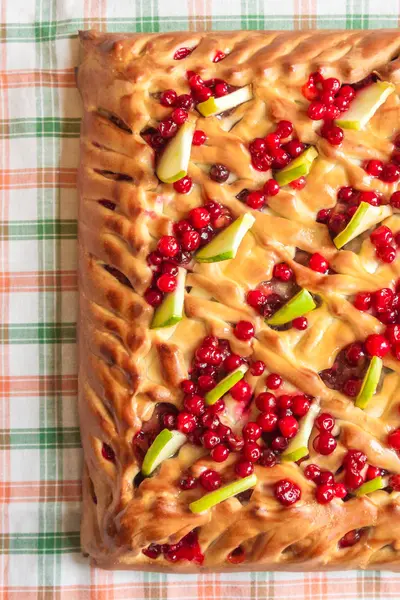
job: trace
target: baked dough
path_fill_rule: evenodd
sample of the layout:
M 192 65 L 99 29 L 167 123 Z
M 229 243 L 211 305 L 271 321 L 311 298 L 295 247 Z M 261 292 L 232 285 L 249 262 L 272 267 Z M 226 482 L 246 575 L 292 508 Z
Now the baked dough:
M 359 497 L 336 498 L 324 505 L 315 499 L 316 484 L 304 476 L 305 467 L 312 463 L 339 476 L 347 449 L 358 449 L 367 454 L 368 462 L 391 475 L 400 474 L 400 458 L 387 442 L 388 433 L 400 425 L 399 363 L 390 352 L 384 357 L 385 377 L 381 388 L 365 411 L 355 407 L 353 398 L 327 387 L 318 373 L 331 367 L 340 351 L 349 344 L 386 328 L 372 313 L 359 311 L 352 305 L 355 293 L 393 287 L 400 274 L 400 259 L 388 264 L 374 260 L 374 248 L 367 236 L 356 250 L 336 249 L 326 226 L 315 221 L 318 210 L 335 206 L 338 188 L 349 185 L 359 190 L 375 189 L 388 199 L 398 186 L 369 177 L 360 164 L 366 159 L 389 160 L 400 119 L 400 36 L 398 31 L 368 31 L 238 32 L 142 34 L 80 33 L 84 56 L 76 76 L 84 107 L 81 135 L 79 230 L 79 408 L 84 457 L 82 547 L 99 567 L 185 571 L 228 570 L 398 569 L 400 562 L 400 493 L 389 488 Z M 255 465 L 258 482 L 251 496 L 232 498 L 200 514 L 192 514 L 187 505 L 207 492 L 199 486 L 183 492 L 177 483 L 185 471 L 197 478 L 207 467 L 220 473 L 225 483 L 233 480 L 237 454 L 232 452 L 225 462 L 215 463 L 207 450 L 188 442 L 148 479 L 140 479 L 140 459 L 132 441 L 162 402 L 182 408 L 181 381 L 187 378 L 194 351 L 207 334 L 229 341 L 233 351 L 250 360 L 262 360 L 267 368 L 262 376 L 245 375 L 256 396 L 266 389 L 265 379 L 269 372 L 281 374 L 286 394 L 292 390 L 312 396 L 335 418 L 336 451 L 326 457 L 316 452 L 310 438 L 308 459 L 295 463 L 282 462 L 271 468 Z M 150 329 L 154 309 L 143 298 L 153 276 L 146 259 L 162 235 L 173 235 L 173 224 L 209 198 L 227 207 L 235 219 L 251 209 L 236 196 L 244 189 L 259 189 L 267 175 L 252 168 L 248 148 L 253 139 L 267 135 L 281 119 L 290 119 L 300 140 L 317 148 L 319 156 L 302 191 L 285 187 L 268 200 L 268 209 L 252 212 L 257 221 L 233 260 L 192 266 L 186 278 L 185 318 L 171 329 Z M 172 88 L 179 94 L 189 94 L 187 70 L 196 72 L 204 79 L 219 78 L 238 88 L 252 84 L 254 99 L 220 117 L 204 118 L 192 110 L 208 141 L 192 148 L 189 172 L 194 184 L 190 194 L 177 194 L 171 184 L 162 184 L 155 175 L 154 152 L 141 135 L 172 112 L 159 102 L 159 93 Z M 308 102 L 299 92 L 311 72 L 352 84 L 374 73 L 398 87 L 362 131 L 346 130 L 341 146 L 333 146 L 317 134 L 316 122 L 306 117 Z M 245 300 L 246 292 L 271 279 L 274 264 L 284 262 L 293 269 L 297 283 L 320 298 L 319 308 L 308 314 L 308 329 L 271 329 Z M 205 561 L 153 559 L 141 552 L 152 544 L 175 544 L 194 529 Z M 301 487 L 301 499 L 290 507 L 284 506 L 274 497 L 274 483 L 287 478 Z M 297 260 L 296 253 L 320 253 L 330 262 L 329 274 L 319 274 Z M 239 320 L 252 321 L 257 334 L 249 341 L 239 341 L 232 331 Z M 223 184 L 210 180 L 209 167 L 215 163 L 224 163 L 233 176 Z M 338 542 L 353 529 L 360 533 L 360 542 L 343 548 Z M 400 217 L 394 212 L 383 224 L 400 231 Z M 253 402 L 239 423 L 256 419 L 258 411 Z M 174 53 L 181 47 L 194 49 L 184 60 L 174 60 Z M 244 558 L 240 565 L 226 559 L 240 548 Z M 212 62 L 218 49 L 227 54 L 223 61 Z

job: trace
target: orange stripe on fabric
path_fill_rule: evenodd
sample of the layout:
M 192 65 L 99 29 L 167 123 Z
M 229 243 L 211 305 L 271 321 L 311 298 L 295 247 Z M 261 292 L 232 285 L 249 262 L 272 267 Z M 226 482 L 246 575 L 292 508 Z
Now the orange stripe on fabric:
M 6 272 L 0 273 L 0 289 L 3 293 L 20 292 L 60 291 L 77 291 L 77 272 L 68 270 L 64 271 L 26 272 Z
M 76 169 L 59 168 L 61 169 L 44 168 L 42 169 L 36 169 L 14 170 L 5 169 L 0 172 L 0 189 L 6 189 L 41 188 L 50 188 L 59 187 L 68 189 L 76 187 L 76 177 L 77 173 Z
M 61 378 L 58 376 L 0 376 L 0 394 L 2 397 L 37 396 L 45 389 L 47 394 L 56 393 L 61 393 L 70 396 L 76 396 L 78 387 L 77 376 L 73 375 L 65 375 Z
M 42 501 L 79 502 L 81 499 L 81 484 L 80 480 L 66 480 L 62 481 L 50 481 L 0 482 L 0 503 L 17 502 L 44 502 Z
M 3 89 L 17 88 L 35 86 L 74 88 L 76 87 L 75 74 L 74 69 L 52 71 L 48 70 L 22 71 L 4 71 L 0 72 L 0 83 Z

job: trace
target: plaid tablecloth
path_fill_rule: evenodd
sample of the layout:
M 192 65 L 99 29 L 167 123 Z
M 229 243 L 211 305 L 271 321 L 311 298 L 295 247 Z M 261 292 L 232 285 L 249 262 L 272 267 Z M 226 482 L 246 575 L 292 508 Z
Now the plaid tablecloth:
M 374 28 L 399 26 L 399 0 L 200 0 L 1 0 L 0 95 L 0 220 L 0 598 L 6 600 L 70 600 L 165 599 L 216 600 L 229 599 L 326 600 L 335 598 L 352 600 L 400 598 L 400 577 L 389 573 L 363 572 L 320 574 L 265 573 L 191 576 L 139 573 L 107 572 L 90 567 L 80 553 L 79 539 L 81 455 L 76 406 L 77 374 L 75 335 L 77 296 L 76 258 L 77 204 L 75 181 L 78 153 L 80 106 L 74 80 L 74 67 L 78 61 L 77 29 L 92 27 L 111 30 L 142 31 L 225 29 Z

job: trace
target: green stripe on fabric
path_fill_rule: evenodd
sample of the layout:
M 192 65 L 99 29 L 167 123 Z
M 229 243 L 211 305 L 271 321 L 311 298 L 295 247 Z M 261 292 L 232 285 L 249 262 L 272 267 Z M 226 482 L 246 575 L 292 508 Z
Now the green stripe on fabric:
M 77 239 L 77 220 L 62 220 L 61 219 L 42 219 L 35 221 L 14 221 L 0 222 L 0 240 L 33 240 L 37 239 L 41 240 L 56 239 Z
M 60 21 L 28 23 L 7 23 L 1 30 L 0 40 L 2 43 L 23 42 L 29 43 L 54 41 L 58 39 L 76 38 L 78 29 L 84 29 L 88 26 L 83 19 L 70 19 Z M 184 16 L 161 16 L 142 14 L 136 18 L 115 18 L 105 19 L 93 17 L 89 20 L 92 28 L 105 28 L 110 32 L 135 32 L 180 31 L 188 29 L 188 19 Z M 335 15 L 302 14 L 298 18 L 298 23 L 307 25 L 311 19 L 317 18 L 317 22 L 325 28 L 340 28 L 355 29 L 361 26 L 365 29 L 371 29 L 377 27 L 398 27 L 398 15 L 386 13 L 366 14 L 360 11 L 354 12 L 348 6 L 347 14 Z M 270 29 L 293 29 L 293 19 L 287 15 L 259 15 L 249 12 L 245 1 L 242 6 L 242 14 L 235 15 L 229 14 L 215 16 L 211 15 L 214 30 L 241 29 L 243 20 L 250 22 L 256 20 L 257 28 Z M 192 16 L 189 21 L 195 26 L 204 24 L 204 16 Z
M 57 136 L 63 138 L 78 138 L 80 130 L 80 119 L 76 118 L 58 118 L 46 117 L 42 118 L 0 120 L 0 138 L 44 137 L 52 137 Z
M 76 323 L 20 323 L 18 324 L 0 324 L 0 342 L 6 344 L 43 344 L 66 343 L 74 343 L 76 340 Z M 53 374 L 53 370 L 44 374 L 48 375 Z
M 42 449 L 46 450 L 58 448 L 60 449 L 73 448 L 80 448 L 80 433 L 78 427 L 62 428 L 58 428 L 48 427 L 50 428 L 30 429 L 12 429 L 0 430 L 0 449 L 25 450 L 29 450 Z
M 75 552 L 80 552 L 80 533 L 75 531 L 69 532 L 57 532 L 53 531 L 44 533 L 30 533 L 0 534 L 0 552 L 7 554 L 61 554 Z

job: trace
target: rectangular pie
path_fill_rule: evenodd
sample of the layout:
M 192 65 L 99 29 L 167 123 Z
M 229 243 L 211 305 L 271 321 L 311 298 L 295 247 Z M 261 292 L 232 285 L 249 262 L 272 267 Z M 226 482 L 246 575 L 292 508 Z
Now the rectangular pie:
M 82 547 L 99 567 L 184 571 L 227 570 L 397 569 L 400 564 L 400 261 L 397 255 L 400 244 L 400 101 L 400 32 L 372 31 L 235 32 L 142 34 L 80 33 L 84 56 L 76 74 L 84 108 L 81 136 L 79 231 L 79 411 L 85 460 L 82 533 Z

